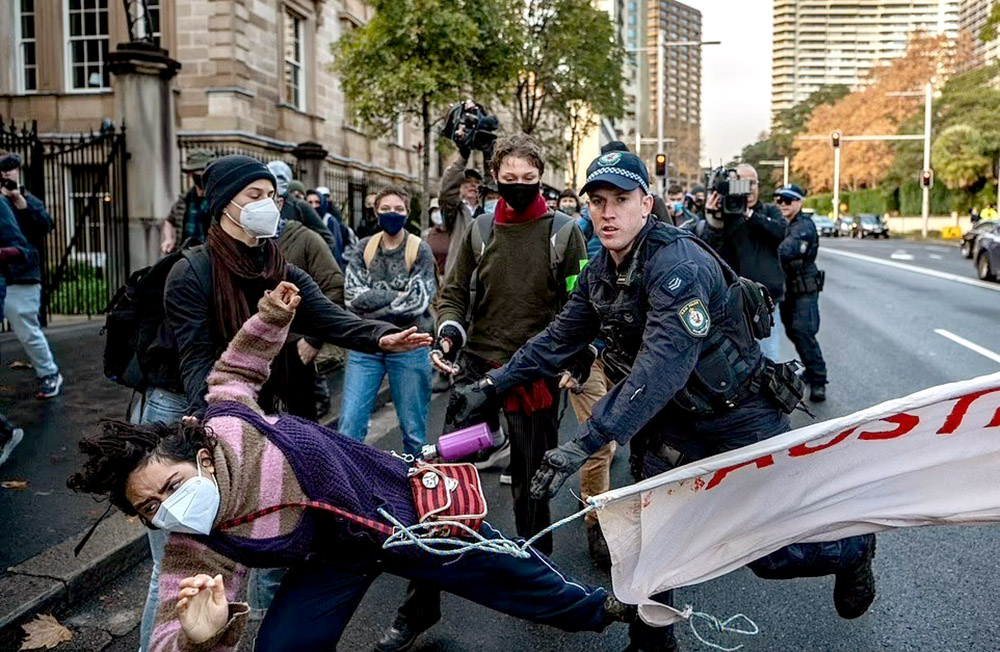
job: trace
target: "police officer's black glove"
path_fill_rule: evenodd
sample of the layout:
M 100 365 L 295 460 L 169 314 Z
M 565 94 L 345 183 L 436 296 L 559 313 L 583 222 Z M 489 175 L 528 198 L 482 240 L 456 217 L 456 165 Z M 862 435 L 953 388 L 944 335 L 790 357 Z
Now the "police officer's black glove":
M 592 453 L 585 450 L 577 440 L 572 440 L 547 451 L 544 455 L 541 467 L 535 472 L 530 485 L 531 498 L 535 500 L 545 500 L 554 497 L 566 480 L 583 465 Z
M 472 415 L 480 411 L 488 403 L 496 400 L 497 392 L 492 380 L 487 376 L 475 383 L 454 388 L 450 397 L 447 412 L 452 423 L 463 423 L 469 420 Z
M 575 386 L 571 391 L 578 393 L 582 390 L 582 386 L 588 381 L 592 367 L 597 357 L 597 348 L 591 343 L 568 360 L 565 366 L 564 372 L 569 373 L 572 378 L 575 382 Z

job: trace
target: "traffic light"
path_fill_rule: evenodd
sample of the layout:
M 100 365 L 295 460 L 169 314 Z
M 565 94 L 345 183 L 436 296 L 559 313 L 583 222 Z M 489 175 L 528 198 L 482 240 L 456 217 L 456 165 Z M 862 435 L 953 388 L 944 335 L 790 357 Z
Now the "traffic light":
M 666 154 L 662 153 L 658 153 L 655 157 L 655 172 L 656 176 L 662 177 L 666 176 L 666 165 L 667 161 Z
M 840 131 L 835 131 L 831 133 L 831 143 L 833 148 L 839 148 L 841 145 L 841 137 L 842 135 Z
M 929 169 L 924 169 L 921 174 L 921 187 L 928 188 L 933 187 L 933 172 Z

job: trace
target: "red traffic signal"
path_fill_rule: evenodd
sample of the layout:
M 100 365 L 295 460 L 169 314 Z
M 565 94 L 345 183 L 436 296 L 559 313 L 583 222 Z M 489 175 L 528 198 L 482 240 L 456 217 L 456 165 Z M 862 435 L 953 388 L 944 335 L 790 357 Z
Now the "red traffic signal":
M 921 187 L 929 188 L 933 186 L 933 171 L 928 169 L 922 171 L 921 176 Z
M 666 176 L 666 167 L 667 159 L 665 153 L 658 153 L 655 157 L 655 172 L 656 176 L 662 177 Z
M 831 134 L 831 141 L 832 147 L 837 148 L 841 147 L 841 139 L 842 135 L 840 131 L 833 131 Z

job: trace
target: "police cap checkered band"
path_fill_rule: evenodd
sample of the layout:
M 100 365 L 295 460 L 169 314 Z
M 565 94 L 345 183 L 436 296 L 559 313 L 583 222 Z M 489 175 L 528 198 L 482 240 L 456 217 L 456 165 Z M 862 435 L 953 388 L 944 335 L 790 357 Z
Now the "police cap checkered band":
M 805 197 L 805 193 L 798 185 L 790 185 L 778 189 L 775 193 L 774 197 L 783 197 L 795 200 L 803 200 Z
M 649 176 L 645 165 L 639 157 L 630 152 L 610 152 L 604 154 L 593 161 L 587 170 L 588 176 L 585 184 L 580 193 L 587 193 L 600 183 L 606 183 L 625 191 L 630 191 L 641 187 L 645 194 L 649 194 Z

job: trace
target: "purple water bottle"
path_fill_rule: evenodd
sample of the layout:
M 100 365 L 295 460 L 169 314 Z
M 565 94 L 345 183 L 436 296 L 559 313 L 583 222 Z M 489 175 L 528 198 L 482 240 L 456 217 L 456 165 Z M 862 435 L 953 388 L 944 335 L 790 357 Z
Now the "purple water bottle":
M 493 440 L 491 431 L 487 423 L 481 423 L 441 436 L 436 444 L 428 444 L 423 447 L 421 457 L 425 460 L 438 458 L 443 461 L 448 462 L 461 459 L 480 451 L 493 446 Z

